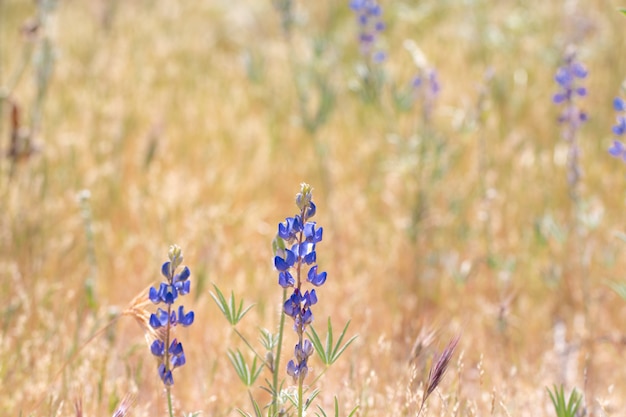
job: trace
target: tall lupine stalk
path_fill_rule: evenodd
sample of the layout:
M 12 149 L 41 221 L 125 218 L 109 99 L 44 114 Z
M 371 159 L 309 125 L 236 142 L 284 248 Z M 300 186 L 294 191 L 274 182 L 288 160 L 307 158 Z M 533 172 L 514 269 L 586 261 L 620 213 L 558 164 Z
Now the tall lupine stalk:
M 566 141 L 568 149 L 567 154 L 567 178 L 569 195 L 572 202 L 572 218 L 570 222 L 570 231 L 580 234 L 580 212 L 581 208 L 580 185 L 582 177 L 582 169 L 580 165 L 580 148 L 578 138 L 579 131 L 583 123 L 587 121 L 587 113 L 580 108 L 579 100 L 587 95 L 587 89 L 582 85 L 582 81 L 587 77 L 587 71 L 581 62 L 577 60 L 575 52 L 570 51 L 565 56 L 563 65 L 556 71 L 555 80 L 559 89 L 553 97 L 553 102 L 562 107 L 558 120 L 561 127 L 561 136 Z M 577 235 L 575 241 L 579 240 Z M 577 255 L 576 259 L 581 259 Z
M 151 287 L 149 291 L 149 298 L 155 305 L 164 305 L 165 309 L 159 307 L 156 312 L 150 315 L 149 324 L 155 332 L 156 336 L 150 347 L 152 354 L 158 358 L 158 374 L 165 387 L 168 404 L 168 410 L 170 417 L 174 416 L 170 389 L 174 382 L 172 371 L 176 368 L 184 365 L 186 361 L 182 343 L 174 336 L 174 327 L 178 325 L 186 327 L 192 324 L 194 320 L 194 311 L 185 312 L 181 304 L 176 312 L 173 306 L 179 296 L 187 295 L 190 290 L 190 269 L 185 266 L 180 273 L 175 273 L 183 261 L 182 250 L 176 245 L 171 245 L 168 254 L 169 260 L 162 265 L 161 272 L 165 279 L 160 285 L 158 289 Z
M 273 262 L 278 274 L 278 283 L 282 288 L 280 320 L 276 334 L 262 328 L 260 340 L 265 350 L 265 355 L 260 354 L 236 327 L 253 305 L 244 308 L 243 301 L 236 301 L 234 294 L 227 298 L 217 286 L 211 295 L 238 337 L 242 340 L 253 355 L 253 360 L 248 362 L 240 350 L 228 349 L 228 356 L 242 382 L 247 386 L 255 417 L 260 417 L 262 408 L 254 398 L 251 389 L 264 369 L 271 371 L 271 376 L 261 388 L 270 393 L 272 397 L 266 408 L 268 417 L 287 416 L 294 407 L 298 410 L 298 416 L 303 416 L 320 390 L 314 389 L 305 402 L 303 398 L 305 392 L 304 381 L 308 373 L 308 360 L 315 350 L 325 367 L 308 385 L 313 386 L 356 338 L 356 335 L 344 342 L 349 322 L 344 327 L 338 338 L 334 340 L 332 325 L 329 317 L 327 338 L 324 342 L 312 325 L 313 317 L 310 307 L 317 303 L 317 294 L 314 288 L 304 289 L 307 282 L 314 287 L 323 286 L 327 276 L 326 272 L 318 272 L 316 246 L 322 240 L 323 230 L 310 220 L 315 215 L 316 207 L 312 200 L 312 187 L 302 183 L 300 193 L 296 194 L 297 214 L 278 224 L 277 234 L 273 242 L 274 257 Z M 297 398 L 290 389 L 285 389 L 284 372 L 281 366 L 281 356 L 286 318 L 291 318 L 298 339 L 294 347 L 294 354 L 286 366 L 286 374 L 292 378 L 297 385 Z M 251 414 L 238 409 L 239 414 L 244 417 L 251 417 Z M 335 416 L 338 417 L 338 402 L 335 397 Z M 348 416 L 352 417 L 359 407 L 355 407 Z M 324 410 L 318 406 L 321 414 L 326 416 Z
M 296 203 L 300 212 L 293 217 L 286 218 L 285 222 L 278 225 L 278 246 L 274 260 L 274 264 L 278 272 L 278 284 L 285 289 L 292 289 L 292 294 L 284 303 L 282 312 L 293 320 L 293 328 L 297 335 L 298 339 L 294 349 L 294 358 L 289 361 L 287 367 L 287 374 L 291 376 L 298 386 L 298 417 L 302 417 L 304 408 L 303 393 L 304 380 L 308 372 L 308 360 L 314 350 L 313 344 L 305 336 L 306 328 L 313 322 L 313 314 L 310 307 L 318 302 L 315 289 L 303 291 L 303 286 L 305 279 L 316 288 L 326 283 L 327 272 L 318 272 L 316 252 L 316 244 L 322 241 L 323 229 L 316 226 L 316 222 L 308 221 L 316 214 L 316 207 L 312 200 L 312 189 L 310 185 L 302 183 L 300 192 L 296 197 Z M 287 249 L 286 244 L 292 245 Z
M 585 244 L 585 225 L 582 219 L 583 202 L 580 193 L 582 170 L 580 162 L 580 147 L 578 137 L 581 126 L 588 120 L 587 114 L 581 107 L 579 101 L 587 95 L 587 90 L 583 83 L 588 74 L 586 68 L 577 58 L 575 51 L 571 49 L 565 55 L 563 64 L 557 71 L 555 77 L 559 90 L 553 97 L 553 102 L 562 107 L 558 120 L 562 128 L 561 135 L 568 145 L 567 164 L 567 178 L 569 194 L 572 203 L 571 218 L 569 225 L 568 241 L 571 246 L 567 249 L 569 254 L 566 266 L 565 281 L 573 302 L 575 298 L 575 288 L 580 288 L 585 327 L 591 341 L 594 329 L 590 315 L 590 288 L 588 276 L 588 262 L 584 262 Z M 584 370 L 586 374 L 592 374 L 592 351 L 585 356 Z

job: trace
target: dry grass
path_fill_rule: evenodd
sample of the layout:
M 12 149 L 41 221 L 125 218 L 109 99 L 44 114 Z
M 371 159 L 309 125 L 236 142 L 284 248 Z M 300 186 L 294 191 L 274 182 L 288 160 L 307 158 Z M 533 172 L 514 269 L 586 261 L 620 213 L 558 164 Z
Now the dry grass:
M 624 18 L 611 1 L 559 2 L 470 1 L 385 2 L 387 73 L 397 84 L 408 82 L 416 69 L 402 42 L 413 38 L 439 72 L 443 88 L 431 125 L 445 141 L 441 178 L 425 185 L 429 198 L 416 240 L 407 235 L 416 192 L 415 163 L 401 148 L 420 127 L 416 114 L 397 113 L 386 93 L 380 106 L 365 106 L 349 88 L 358 58 L 353 17 L 344 2 L 297 2 L 299 24 L 294 41 L 300 62 L 306 62 L 311 37 L 331 33 L 332 41 L 319 67 L 328 69 L 338 106 L 314 138 L 302 128 L 278 16 L 267 1 L 61 1 L 47 27 L 55 52 L 54 72 L 43 105 L 42 125 L 33 133 L 40 150 L 11 169 L 9 158 L 0 162 L 0 310 L 0 407 L 5 415 L 88 415 L 111 415 L 128 394 L 136 400 L 129 416 L 164 415 L 164 396 L 141 326 L 122 313 L 134 297 L 159 280 L 159 269 L 170 243 L 180 244 L 192 273 L 192 293 L 185 305 L 196 312 L 195 326 L 182 330 L 188 365 L 178 370 L 173 392 L 177 409 L 213 416 L 234 415 L 234 407 L 248 408 L 247 394 L 226 359 L 226 347 L 238 341 L 208 294 L 211 281 L 257 305 L 241 330 L 255 340 L 257 326 L 275 327 L 280 293 L 271 261 L 271 245 L 277 222 L 294 213 L 293 198 L 303 180 L 315 186 L 318 223 L 326 228 L 317 259 L 330 278 L 319 292 L 318 322 L 331 315 L 337 327 L 352 318 L 351 330 L 360 337 L 322 380 L 320 402 L 329 410 L 335 393 L 346 410 L 359 403 L 359 416 L 415 415 L 432 357 L 454 334 L 463 333 L 445 379 L 429 399 L 424 415 L 463 416 L 553 416 L 545 387 L 563 383 L 584 393 L 588 414 L 618 416 L 626 407 L 624 356 L 624 302 L 606 284 L 622 278 L 624 245 L 613 234 L 622 229 L 626 167 L 607 155 L 613 114 L 610 104 L 626 73 Z M 583 102 L 592 120 L 582 128 L 583 199 L 590 216 L 600 216 L 577 237 L 558 238 L 571 222 L 562 143 L 551 98 L 556 89 L 552 78 L 567 41 L 579 42 L 579 57 L 589 66 L 588 97 Z M 0 0 L 0 86 L 6 86 L 28 43 L 20 32 L 21 24 L 36 13 L 35 2 Z M 30 62 L 11 98 L 29 121 L 35 107 L 34 64 Z M 78 194 L 89 189 L 96 265 L 92 268 Z M 488 85 L 482 123 L 475 124 L 476 102 L 488 67 L 495 74 Z M 3 104 L 0 125 L 3 152 L 9 148 L 9 108 Z M 95 309 L 86 304 L 83 280 L 95 271 Z M 325 146 L 329 183 L 325 187 L 313 140 Z M 260 81 L 250 80 L 246 71 L 246 56 L 256 66 Z M 481 140 L 486 146 L 484 172 L 478 170 Z M 582 281 L 588 281 L 586 314 Z M 90 340 L 111 319 L 115 323 Z

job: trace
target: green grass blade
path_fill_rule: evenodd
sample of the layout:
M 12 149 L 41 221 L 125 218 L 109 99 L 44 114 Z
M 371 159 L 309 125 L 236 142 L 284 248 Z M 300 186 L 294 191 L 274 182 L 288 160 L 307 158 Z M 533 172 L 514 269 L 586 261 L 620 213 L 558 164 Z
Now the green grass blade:
M 357 335 L 353 336 L 342 346 L 341 345 L 346 334 L 350 321 L 348 321 L 345 326 L 333 350 L 331 357 L 331 363 L 334 363 L 343 353 L 354 341 L 358 337 Z
M 315 330 L 313 326 L 310 326 L 310 330 L 307 334 L 313 345 L 318 355 L 322 361 L 325 365 L 329 365 L 328 358 L 322 342 L 318 334 Z
M 326 353 L 328 358 L 330 358 L 330 362 L 332 363 L 333 338 L 332 325 L 331 321 L 329 316 L 327 325 L 328 335 L 326 341 Z
M 221 290 L 214 284 L 213 286 L 217 294 L 216 296 L 213 292 L 210 292 L 211 297 L 213 298 L 216 303 L 218 307 L 222 312 L 230 324 L 233 325 L 233 318 L 229 308 L 228 303 L 225 298 Z

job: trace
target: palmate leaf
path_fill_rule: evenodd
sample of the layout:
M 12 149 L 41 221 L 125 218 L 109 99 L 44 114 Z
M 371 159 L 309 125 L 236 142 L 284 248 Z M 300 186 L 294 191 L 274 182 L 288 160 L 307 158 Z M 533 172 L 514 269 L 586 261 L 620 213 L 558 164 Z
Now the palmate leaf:
M 217 295 L 212 292 L 210 294 L 230 324 L 234 326 L 237 324 L 254 305 L 253 304 L 245 308 L 243 306 L 243 300 L 240 300 L 238 307 L 235 299 L 233 291 L 228 301 L 216 284 L 213 285 Z
M 229 349 L 227 355 L 236 371 L 237 374 L 241 380 L 247 387 L 251 387 L 255 382 L 263 368 L 263 364 L 257 367 L 257 357 L 254 357 L 253 361 L 251 366 L 248 366 L 240 350 L 234 351 Z
M 277 345 L 278 341 L 278 334 L 274 335 L 268 330 L 263 328 L 259 330 L 261 331 L 260 341 L 265 350 L 269 352 L 272 352 L 274 348 Z
M 346 334 L 350 321 L 347 322 L 336 343 L 333 345 L 333 328 L 329 317 L 328 320 L 328 331 L 325 343 L 322 343 L 321 338 L 312 325 L 307 333 L 318 355 L 324 364 L 328 366 L 332 365 L 341 355 L 345 350 L 357 337 L 356 335 L 350 338 L 343 346 L 341 345 Z

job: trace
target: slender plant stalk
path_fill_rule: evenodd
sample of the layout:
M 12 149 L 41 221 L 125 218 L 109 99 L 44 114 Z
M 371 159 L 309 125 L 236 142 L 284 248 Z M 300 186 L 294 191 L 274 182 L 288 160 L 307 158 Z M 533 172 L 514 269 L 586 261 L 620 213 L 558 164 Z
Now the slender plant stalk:
M 167 315 L 168 319 L 167 324 L 165 338 L 165 346 L 166 352 L 164 356 L 165 364 L 165 369 L 168 370 L 170 369 L 170 356 L 167 351 L 170 345 L 170 334 L 171 326 L 170 321 L 172 304 L 167 303 Z M 165 385 L 168 404 L 168 411 L 170 417 L 174 417 L 171 395 L 171 389 L 169 385 Z
M 280 316 L 280 320 L 278 336 L 278 341 L 276 349 L 276 354 L 274 358 L 273 366 L 272 371 L 273 376 L 272 405 L 270 408 L 270 416 L 272 417 L 276 415 L 278 411 L 278 371 L 280 368 L 280 361 L 284 330 L 285 318 L 285 314 L 281 311 Z M 287 294 L 287 290 L 283 288 L 283 293 L 281 305 L 281 310 L 286 300 Z
M 263 357 L 259 354 L 245 337 L 235 328 L 233 328 L 234 331 L 246 345 L 257 358 L 266 366 L 268 365 L 268 364 L 264 357 Z
M 298 417 L 303 417 L 303 409 L 304 403 L 302 398 L 303 396 L 303 382 L 304 378 L 300 374 L 298 377 Z M 302 310 L 300 310 L 298 314 L 300 317 L 300 324 L 297 329 L 299 344 L 299 346 L 303 346 L 304 326 L 302 314 Z M 301 271 L 302 263 L 300 255 L 299 257 L 296 272 L 297 273 L 296 284 L 299 291 L 301 288 Z M 303 206 L 301 210 L 300 218 L 305 220 L 305 215 L 307 207 Z M 300 231 L 298 235 L 298 245 L 302 244 L 303 240 L 303 231 Z

